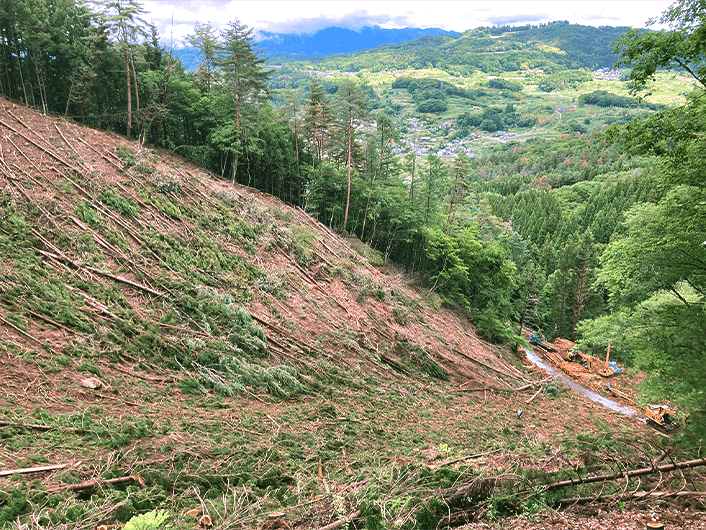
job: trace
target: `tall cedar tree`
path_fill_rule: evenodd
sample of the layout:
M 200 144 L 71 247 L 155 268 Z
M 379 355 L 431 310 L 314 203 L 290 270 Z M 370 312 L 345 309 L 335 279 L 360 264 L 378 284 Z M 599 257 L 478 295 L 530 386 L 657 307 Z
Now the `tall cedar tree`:
M 217 37 L 210 23 L 202 24 L 197 22 L 194 27 L 194 34 L 187 36 L 190 44 L 199 50 L 203 57 L 199 63 L 195 77 L 197 83 L 204 92 L 210 93 L 214 84 L 216 71 L 216 55 L 218 48 Z
M 347 78 L 339 88 L 336 94 L 336 107 L 339 117 L 342 136 L 345 142 L 347 156 L 346 160 L 347 176 L 347 192 L 343 228 L 346 232 L 347 226 L 351 195 L 351 181 L 353 150 L 356 146 L 355 138 L 358 128 L 368 120 L 367 103 L 365 95 L 362 89 L 358 83 L 352 79 Z
M 299 142 L 300 130 L 302 118 L 302 107 L 301 98 L 304 88 L 294 89 L 287 87 L 283 92 L 285 103 L 282 110 L 290 128 L 293 134 L 295 145 L 297 182 L 297 203 L 301 203 L 301 176 L 300 163 Z M 291 195 L 291 187 L 290 189 L 290 197 Z
M 260 104 L 270 99 L 270 90 L 267 84 L 268 78 L 272 71 L 264 68 L 265 58 L 261 58 L 254 48 L 252 37 L 253 30 L 236 20 L 229 23 L 227 30 L 221 30 L 221 43 L 218 50 L 217 63 L 223 73 L 224 84 L 223 88 L 232 98 L 237 138 L 232 171 L 232 181 L 235 182 L 239 158 L 248 148 L 248 136 L 255 131 L 258 123 L 258 111 Z
M 460 153 L 454 162 L 452 170 L 452 185 L 451 192 L 449 196 L 449 206 L 445 231 L 446 235 L 450 235 L 452 226 L 454 222 L 458 205 L 467 194 L 468 186 L 468 177 L 470 170 L 470 161 L 465 153 Z
M 133 49 L 137 36 L 148 37 L 148 32 L 144 29 L 147 24 L 138 17 L 146 12 L 141 5 L 134 0 L 114 0 L 105 3 L 103 7 L 103 13 L 111 34 L 115 37 L 117 46 L 124 58 L 126 77 L 127 99 L 127 116 L 126 135 L 129 140 L 131 136 L 132 122 L 131 65 L 134 71 L 134 64 L 132 60 Z M 136 77 L 136 71 L 132 75 Z
M 394 121 L 390 117 L 384 113 L 380 113 L 377 118 L 377 133 L 379 145 L 379 156 L 376 167 L 371 179 L 370 188 L 366 202 L 360 239 L 364 241 L 365 227 L 368 213 L 369 205 L 376 179 L 381 169 L 384 160 L 391 155 L 392 145 L 398 140 L 399 135 L 395 127 Z
M 312 77 L 309 85 L 310 97 L 306 104 L 304 111 L 304 124 L 309 140 L 314 159 L 314 166 L 318 163 L 319 169 L 323 160 L 328 142 L 328 138 L 332 121 L 332 112 L 323 87 L 317 77 Z

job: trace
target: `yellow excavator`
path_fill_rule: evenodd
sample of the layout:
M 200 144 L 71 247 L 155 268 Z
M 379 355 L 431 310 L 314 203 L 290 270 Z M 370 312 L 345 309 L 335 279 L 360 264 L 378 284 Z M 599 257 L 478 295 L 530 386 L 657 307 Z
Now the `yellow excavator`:
M 677 422 L 674 421 L 676 412 L 667 405 L 659 405 L 647 404 L 645 410 L 645 414 L 647 421 L 647 423 L 661 430 L 667 431 L 671 430 L 677 426 Z

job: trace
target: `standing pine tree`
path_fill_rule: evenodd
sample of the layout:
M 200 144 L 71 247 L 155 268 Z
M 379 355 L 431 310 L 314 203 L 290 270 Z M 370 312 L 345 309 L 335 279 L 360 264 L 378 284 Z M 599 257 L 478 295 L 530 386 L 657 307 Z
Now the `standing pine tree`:
M 127 116 L 126 135 L 130 140 L 132 125 L 132 101 L 131 74 L 136 77 L 134 70 L 133 49 L 137 36 L 148 37 L 149 35 L 145 28 L 148 24 L 138 17 L 146 12 L 136 0 L 113 0 L 103 4 L 103 10 L 104 21 L 107 25 L 111 34 L 116 40 L 116 45 L 123 56 L 125 65 L 127 96 Z
M 445 234 L 450 235 L 451 227 L 455 220 L 456 211 L 458 207 L 458 203 L 462 201 L 467 194 L 468 186 L 467 178 L 470 171 L 470 162 L 466 153 L 460 153 L 457 157 L 453 165 L 452 172 L 452 185 L 451 192 L 449 196 L 449 206 L 446 224 Z
M 309 84 L 310 96 L 305 106 L 304 113 L 304 125 L 309 139 L 314 160 L 313 162 L 314 166 L 318 165 L 320 168 L 327 145 L 332 120 L 331 111 L 324 89 L 317 77 L 313 77 Z
M 187 36 L 190 44 L 199 50 L 203 57 L 199 63 L 198 68 L 195 74 L 196 83 L 205 93 L 210 93 L 215 82 L 216 66 L 216 53 L 218 49 L 217 37 L 210 23 L 202 24 L 197 22 L 194 27 L 195 34 Z
M 283 111 L 289 126 L 293 134 L 295 144 L 296 164 L 297 186 L 297 202 L 301 203 L 301 172 L 300 163 L 299 138 L 301 133 L 302 111 L 303 106 L 301 102 L 302 88 L 294 89 L 287 87 L 283 92 L 285 103 L 283 107 Z M 290 196 L 292 195 L 290 190 Z
M 223 88 L 230 96 L 232 100 L 232 110 L 235 121 L 234 156 L 232 171 L 232 181 L 235 182 L 239 159 L 243 153 L 247 153 L 249 136 L 254 133 L 258 123 L 258 111 L 260 104 L 270 99 L 270 91 L 267 85 L 267 80 L 272 70 L 268 70 L 262 67 L 267 58 L 261 58 L 254 48 L 254 43 L 252 39 L 252 29 L 236 20 L 229 23 L 228 28 L 221 32 L 221 44 L 218 51 L 217 63 L 223 73 L 224 84 Z
M 374 173 L 371 178 L 370 188 L 366 202 L 360 239 L 364 241 L 365 228 L 370 201 L 376 179 L 381 171 L 384 159 L 392 157 L 392 147 L 399 137 L 393 120 L 389 116 L 384 113 L 380 113 L 377 118 L 377 129 L 379 146 L 378 151 L 379 156 Z
M 442 159 L 438 156 L 431 154 L 427 157 L 427 167 L 420 171 L 420 180 L 421 182 L 420 191 L 417 195 L 420 201 L 424 211 L 424 223 L 427 228 L 437 223 L 432 222 L 433 215 L 440 211 L 440 203 L 443 197 L 444 192 L 448 189 L 449 183 L 449 169 L 444 163 Z
M 368 116 L 367 109 L 367 103 L 364 92 L 358 83 L 351 78 L 347 78 L 337 92 L 335 105 L 339 116 L 339 121 L 343 138 L 345 142 L 347 157 L 346 167 L 347 169 L 347 192 L 343 228 L 346 231 L 350 205 L 351 189 L 351 177 L 353 153 L 355 145 L 355 138 L 357 130 L 366 121 Z

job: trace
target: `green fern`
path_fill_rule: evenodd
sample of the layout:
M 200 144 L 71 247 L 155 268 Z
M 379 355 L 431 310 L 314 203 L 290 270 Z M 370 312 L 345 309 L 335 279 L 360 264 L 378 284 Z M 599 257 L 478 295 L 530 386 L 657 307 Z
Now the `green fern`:
M 168 528 L 170 515 L 168 511 L 164 510 L 154 510 L 144 514 L 138 515 L 131 518 L 124 527 L 123 530 L 155 530 Z

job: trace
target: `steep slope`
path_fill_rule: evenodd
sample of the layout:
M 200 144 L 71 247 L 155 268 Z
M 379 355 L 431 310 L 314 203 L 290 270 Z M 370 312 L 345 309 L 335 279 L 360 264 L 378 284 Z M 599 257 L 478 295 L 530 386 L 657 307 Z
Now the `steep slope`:
M 435 376 L 481 386 L 489 384 L 488 376 L 497 373 L 470 363 L 475 359 L 504 366 L 475 335 L 464 318 L 434 309 L 399 278 L 382 274 L 344 240 L 304 213 L 260 192 L 216 180 L 178 158 L 89 129 L 40 117 L 20 107 L 5 108 L 2 124 L 5 134 L 2 171 L 5 262 L 4 286 L 7 326 L 15 317 L 21 321 L 14 340 L 25 349 L 41 344 L 58 353 L 78 342 L 95 344 L 86 350 L 91 355 L 112 355 L 116 361 L 126 353 L 167 364 L 188 361 L 195 348 L 189 341 L 205 340 L 205 349 L 216 352 L 219 347 L 238 348 L 270 365 L 274 359 L 297 367 L 322 358 L 366 376 L 389 378 L 399 373 L 432 371 Z M 51 328 L 44 317 L 64 326 Z
M 0 474 L 0 528 L 20 522 L 24 528 L 94 528 L 100 524 L 117 524 L 154 509 L 166 510 L 177 528 L 193 528 L 203 510 L 213 518 L 214 528 L 312 528 L 351 516 L 368 525 L 428 527 L 449 513 L 447 524 L 459 525 L 482 516 L 519 509 L 524 497 L 509 501 L 497 495 L 495 484 L 513 485 L 526 473 L 545 476 L 580 460 L 589 472 L 620 459 L 625 465 L 640 465 L 659 449 L 646 441 L 644 428 L 583 405 L 580 398 L 558 389 L 533 400 L 509 389 L 542 377 L 517 368 L 513 354 L 480 341 L 464 316 L 442 307 L 431 292 L 423 296 L 366 247 L 333 233 L 302 211 L 259 192 L 216 179 L 178 157 L 2 101 L 0 112 L 0 311 L 0 471 L 19 470 Z M 605 443 L 619 427 L 627 445 Z M 285 515 L 267 520 L 272 511 Z

